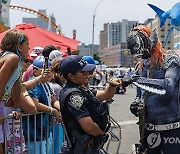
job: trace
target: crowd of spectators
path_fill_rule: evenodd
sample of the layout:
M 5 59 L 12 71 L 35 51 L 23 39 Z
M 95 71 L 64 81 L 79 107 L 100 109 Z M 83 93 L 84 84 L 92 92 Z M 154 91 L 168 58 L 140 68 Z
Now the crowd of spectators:
M 0 82 L 1 80 L 0 89 L 0 140 L 0 153 L 5 153 L 5 148 L 7 153 L 25 153 L 27 150 L 31 153 L 39 153 L 48 154 L 52 153 L 52 146 L 55 154 L 59 152 L 57 147 L 60 139 L 58 135 L 60 125 L 62 118 L 60 112 L 59 94 L 66 81 L 57 71 L 60 63 L 64 57 L 69 56 L 65 53 L 61 52 L 59 47 L 57 48 L 51 45 L 47 45 L 45 48 L 38 46 L 33 48 L 33 50 L 29 52 L 29 44 L 28 37 L 23 33 L 16 30 L 9 30 L 1 41 L 0 70 Z M 92 73 L 89 78 L 89 85 L 100 86 L 105 86 L 112 79 L 116 77 L 116 74 L 108 71 L 105 69 L 94 69 L 96 70 L 88 73 Z M 83 58 L 87 63 L 96 64 L 100 63 L 89 56 L 84 56 Z M 45 51 L 49 51 L 48 63 L 43 55 Z M 12 114 L 14 118 L 8 119 L 3 119 L 7 114 Z M 32 114 L 27 117 L 22 113 Z M 36 114 L 37 111 L 44 114 Z M 48 65 L 45 67 L 45 62 Z M 54 141 L 54 145 L 51 145 Z
M 68 54 L 64 54 L 52 45 L 48 45 L 44 48 L 40 47 L 34 47 L 32 51 L 29 51 L 29 44 L 28 37 L 23 33 L 16 30 L 9 30 L 4 37 L 1 42 L 0 65 L 0 78 L 1 82 L 0 91 L 0 135 L 0 154 L 7 153 L 25 153 L 27 150 L 31 153 L 35 153 L 34 149 L 36 149 L 36 153 L 51 153 L 53 149 L 54 149 L 54 153 L 59 153 L 57 146 L 60 146 L 55 143 L 52 149 L 52 142 L 56 143 L 60 143 L 58 133 L 61 120 L 60 108 L 58 98 L 59 93 L 65 81 L 54 71 L 64 56 Z M 42 53 L 46 50 L 50 50 L 50 52 L 47 69 L 44 67 L 45 59 Z M 10 114 L 13 114 L 13 118 L 3 118 Z M 25 113 L 31 114 L 27 119 Z M 35 114 L 38 112 L 37 111 L 45 114 Z M 52 132 L 54 133 L 54 137 L 52 137 Z

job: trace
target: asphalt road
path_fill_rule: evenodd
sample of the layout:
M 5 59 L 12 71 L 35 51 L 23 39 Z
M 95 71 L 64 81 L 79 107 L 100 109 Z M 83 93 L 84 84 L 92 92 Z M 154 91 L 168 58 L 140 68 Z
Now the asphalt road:
M 139 139 L 139 135 L 138 126 L 136 123 L 138 120 L 138 118 L 137 118 L 130 113 L 129 107 L 130 103 L 134 100 L 136 92 L 136 87 L 134 86 L 133 88 L 129 88 L 128 86 L 126 93 L 122 95 L 121 94 L 117 94 L 113 97 L 114 101 L 111 105 L 110 103 L 110 114 L 113 119 L 120 125 L 121 129 L 117 126 L 118 127 L 113 127 L 111 133 L 109 142 L 110 143 L 105 145 L 105 149 L 107 150 L 109 154 L 132 154 L 133 152 L 133 145 L 134 143 L 138 143 Z M 120 145 L 118 151 L 118 144 Z M 117 140 L 120 139 L 120 141 Z

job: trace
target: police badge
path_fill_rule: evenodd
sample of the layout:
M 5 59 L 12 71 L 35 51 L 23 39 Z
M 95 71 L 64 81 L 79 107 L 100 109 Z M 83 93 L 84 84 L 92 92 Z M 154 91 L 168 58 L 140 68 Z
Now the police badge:
M 76 109 L 79 110 L 83 104 L 84 100 L 84 97 L 82 95 L 78 94 L 72 94 L 74 95 L 70 96 L 70 105 Z

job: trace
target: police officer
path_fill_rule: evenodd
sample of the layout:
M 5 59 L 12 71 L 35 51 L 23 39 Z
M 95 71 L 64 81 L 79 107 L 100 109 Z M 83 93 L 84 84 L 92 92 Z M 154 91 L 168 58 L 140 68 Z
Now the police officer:
M 60 93 L 60 98 L 62 117 L 67 130 L 67 133 L 71 143 L 70 147 L 68 151 L 62 150 L 62 153 L 74 154 L 78 153 L 85 154 L 89 153 L 94 154 L 98 153 L 98 151 L 103 145 L 107 140 L 106 132 L 109 126 L 108 120 L 108 116 L 107 112 L 104 108 L 102 101 L 111 99 L 114 95 L 116 86 L 120 85 L 120 79 L 114 79 L 107 88 L 103 91 L 91 90 L 82 85 L 87 85 L 88 80 L 89 72 L 92 72 L 95 68 L 95 64 L 87 64 L 80 56 L 74 55 L 70 55 L 62 60 L 59 66 L 59 70 L 67 80 L 66 84 Z

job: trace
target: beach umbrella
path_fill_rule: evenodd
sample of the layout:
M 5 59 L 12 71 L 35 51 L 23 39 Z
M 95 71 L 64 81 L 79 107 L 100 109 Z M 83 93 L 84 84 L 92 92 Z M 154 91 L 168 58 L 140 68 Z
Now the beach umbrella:
M 23 32 L 28 36 L 30 47 L 30 53 L 34 47 L 39 46 L 43 47 L 43 48 L 48 45 L 52 45 L 56 47 L 58 47 L 59 46 L 61 48 L 60 51 L 65 52 L 67 52 L 67 48 L 70 48 L 72 52 L 77 50 L 77 47 L 80 42 L 81 41 L 74 40 L 76 39 L 69 38 L 65 36 L 58 34 L 55 33 L 39 27 L 35 25 L 28 23 L 30 24 L 20 24 L 16 25 L 14 29 L 15 29 L 19 30 Z M 8 30 L 0 34 L 0 42 L 4 36 Z

